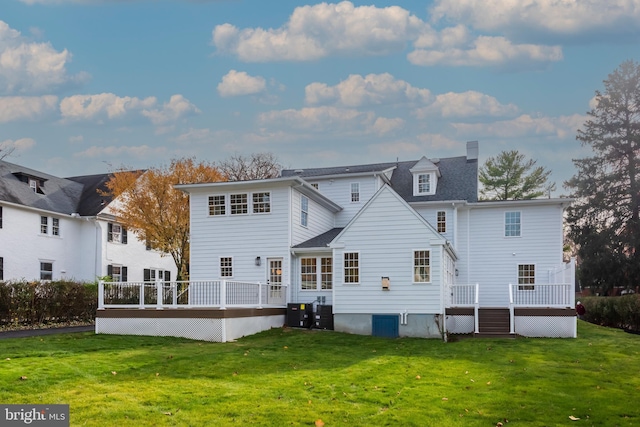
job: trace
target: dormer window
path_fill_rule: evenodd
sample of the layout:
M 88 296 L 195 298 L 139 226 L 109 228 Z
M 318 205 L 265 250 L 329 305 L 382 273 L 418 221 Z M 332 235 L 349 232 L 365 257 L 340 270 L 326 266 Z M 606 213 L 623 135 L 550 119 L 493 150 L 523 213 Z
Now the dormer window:
M 17 178 L 28 185 L 34 193 L 40 194 L 44 194 L 43 190 L 46 179 L 28 174 L 23 172 L 15 172 L 14 175 Z
M 413 175 L 413 196 L 423 196 L 436 194 L 438 176 L 440 178 L 440 172 L 436 163 L 440 163 L 438 159 L 430 160 L 423 156 L 410 170 Z

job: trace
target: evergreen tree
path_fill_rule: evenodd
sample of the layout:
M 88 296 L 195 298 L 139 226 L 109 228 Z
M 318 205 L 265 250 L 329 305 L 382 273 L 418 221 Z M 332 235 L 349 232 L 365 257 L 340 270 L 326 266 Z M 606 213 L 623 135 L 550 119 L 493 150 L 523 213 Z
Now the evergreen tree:
M 479 180 L 482 185 L 480 192 L 481 199 L 490 200 L 533 199 L 547 194 L 555 189 L 555 183 L 548 184 L 548 177 L 552 172 L 541 166 L 535 167 L 536 160 L 526 160 L 524 155 L 514 150 L 501 152 L 498 156 L 489 158 L 479 170 Z
M 577 139 L 593 150 L 593 156 L 574 160 L 577 172 L 565 185 L 577 200 L 569 210 L 567 219 L 570 226 L 570 236 L 578 246 L 578 255 L 582 263 L 580 279 L 583 285 L 595 287 L 606 294 L 613 286 L 634 287 L 640 283 L 640 98 L 640 65 L 632 61 L 625 61 L 604 82 L 604 92 L 596 91 L 595 106 L 588 114 L 589 118 L 578 132 Z

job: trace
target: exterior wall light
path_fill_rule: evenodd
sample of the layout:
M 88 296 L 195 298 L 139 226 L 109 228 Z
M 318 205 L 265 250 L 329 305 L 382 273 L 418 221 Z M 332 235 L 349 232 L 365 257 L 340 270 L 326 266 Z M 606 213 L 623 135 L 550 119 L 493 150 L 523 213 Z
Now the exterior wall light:
M 258 255 L 255 259 L 255 264 L 256 266 L 260 266 L 261 264 L 261 257 L 259 256 Z

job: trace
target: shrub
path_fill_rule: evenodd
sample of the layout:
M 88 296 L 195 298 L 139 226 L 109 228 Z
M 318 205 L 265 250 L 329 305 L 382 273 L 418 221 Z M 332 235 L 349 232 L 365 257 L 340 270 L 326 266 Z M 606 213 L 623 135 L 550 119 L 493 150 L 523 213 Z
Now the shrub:
M 636 294 L 616 297 L 586 297 L 581 300 L 586 309 L 585 320 L 599 325 L 630 330 L 636 331 L 640 331 L 640 295 Z
M 63 281 L 0 282 L 0 324 L 18 324 L 33 325 L 52 322 L 93 321 L 97 306 L 97 285 L 61 280 Z

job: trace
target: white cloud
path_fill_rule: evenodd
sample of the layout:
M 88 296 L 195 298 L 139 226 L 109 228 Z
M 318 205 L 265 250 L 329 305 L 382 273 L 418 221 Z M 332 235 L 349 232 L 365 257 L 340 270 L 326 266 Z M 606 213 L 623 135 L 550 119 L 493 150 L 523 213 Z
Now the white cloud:
M 51 95 L 45 95 L 47 96 L 35 97 L 12 96 L 6 97 L 0 97 L 0 123 L 18 120 L 33 120 L 53 111 L 57 108 L 58 97 Z
M 305 102 L 311 105 L 335 103 L 349 107 L 355 107 L 385 104 L 400 104 L 416 102 L 421 104 L 427 102 L 430 98 L 430 90 L 413 87 L 405 81 L 396 79 L 389 73 L 371 74 L 364 77 L 360 75 L 351 75 L 345 80 L 334 86 L 316 82 L 308 85 L 305 89 Z
M 460 93 L 449 92 L 444 94 L 437 95 L 434 102 L 429 105 L 416 110 L 415 114 L 419 119 L 423 119 L 430 115 L 437 114 L 445 118 L 501 116 L 510 116 L 518 113 L 518 108 L 513 104 L 502 104 L 494 97 L 475 91 L 468 91 Z
M 69 142 L 74 143 L 82 143 L 84 140 L 84 136 L 82 135 L 75 135 L 77 136 L 73 136 L 69 137 Z
M 164 103 L 161 109 L 155 109 L 151 110 L 147 109 L 143 110 L 142 114 L 150 120 L 154 125 L 160 125 L 175 121 L 186 116 L 200 113 L 200 110 L 188 100 L 179 94 L 172 95 L 169 102 Z
M 58 51 L 53 48 L 50 43 L 36 43 L 28 41 L 19 31 L 11 28 L 4 22 L 0 20 L 0 92 L 9 93 L 26 93 L 49 92 L 63 85 L 80 83 L 88 79 L 88 74 L 82 73 L 72 76 L 67 73 L 66 66 L 71 59 L 71 54 L 66 50 Z
M 340 130 L 347 131 L 362 131 L 363 128 L 367 128 L 375 122 L 375 117 L 373 113 L 361 112 L 354 109 L 348 109 L 329 106 L 324 106 L 320 107 L 313 107 L 303 108 L 299 110 L 292 109 L 273 111 L 262 113 L 258 116 L 258 122 L 263 125 L 276 126 L 283 126 L 295 129 L 320 132 Z
M 637 35 L 640 31 L 640 0 L 529 0 L 525 1 L 515 0 L 486 0 L 481 2 L 473 0 L 436 0 L 432 13 L 434 20 L 444 19 L 466 23 L 479 30 L 512 34 L 536 34 L 547 38 L 550 34 L 559 35 L 581 35 L 592 37 L 594 33 L 611 35 L 628 33 Z
M 204 142 L 209 140 L 213 137 L 210 129 L 206 128 L 197 129 L 191 128 L 187 131 L 179 135 L 173 139 L 178 143 L 183 144 L 194 143 L 192 142 L 199 143 Z
M 226 75 L 222 77 L 222 81 L 218 84 L 217 89 L 221 97 L 237 96 L 255 94 L 262 92 L 266 89 L 266 82 L 264 78 L 259 76 L 255 77 L 251 76 L 245 72 L 239 72 L 235 70 L 230 70 Z
M 373 6 L 354 6 L 349 0 L 334 4 L 321 3 L 313 6 L 304 6 L 295 8 L 287 23 L 280 28 L 272 29 L 252 28 L 240 29 L 228 23 L 216 26 L 212 33 L 212 42 L 219 52 L 230 53 L 238 56 L 240 60 L 248 62 L 259 62 L 284 60 L 293 61 L 305 61 L 319 59 L 331 54 L 356 55 L 361 56 L 386 54 L 403 50 L 408 42 L 416 38 L 428 25 L 405 9 L 395 6 L 380 8 Z
M 8 139 L 0 142 L 0 151 L 8 151 L 15 150 L 15 152 L 19 152 L 28 151 L 36 145 L 36 141 L 31 138 L 22 138 L 15 140 L 10 140 Z
M 373 131 L 378 134 L 382 135 L 386 134 L 403 127 L 405 123 L 405 120 L 398 118 L 390 118 L 378 117 L 375 121 L 372 126 Z
M 570 116 L 548 117 L 534 117 L 527 114 L 523 114 L 511 120 L 498 121 L 490 123 L 452 123 L 452 125 L 459 133 L 472 136 L 475 138 L 490 137 L 503 138 L 520 138 L 529 136 L 566 138 L 576 134 L 577 129 L 585 122 L 587 116 L 576 114 Z
M 156 97 L 149 97 L 142 99 L 135 97 L 120 97 L 112 93 L 103 93 L 91 95 L 74 95 L 63 99 L 60 103 L 60 110 L 64 120 L 99 120 L 120 118 L 133 111 L 139 111 L 153 106 L 156 102 Z
M 531 44 L 515 44 L 503 37 L 479 36 L 469 44 L 448 47 L 443 45 L 438 45 L 432 49 L 417 49 L 407 55 L 408 60 L 415 65 L 426 66 L 442 65 L 459 66 L 489 66 L 519 68 L 527 65 L 559 61 L 563 58 L 561 46 L 550 46 Z M 421 45 L 427 45 L 426 41 L 422 40 Z

